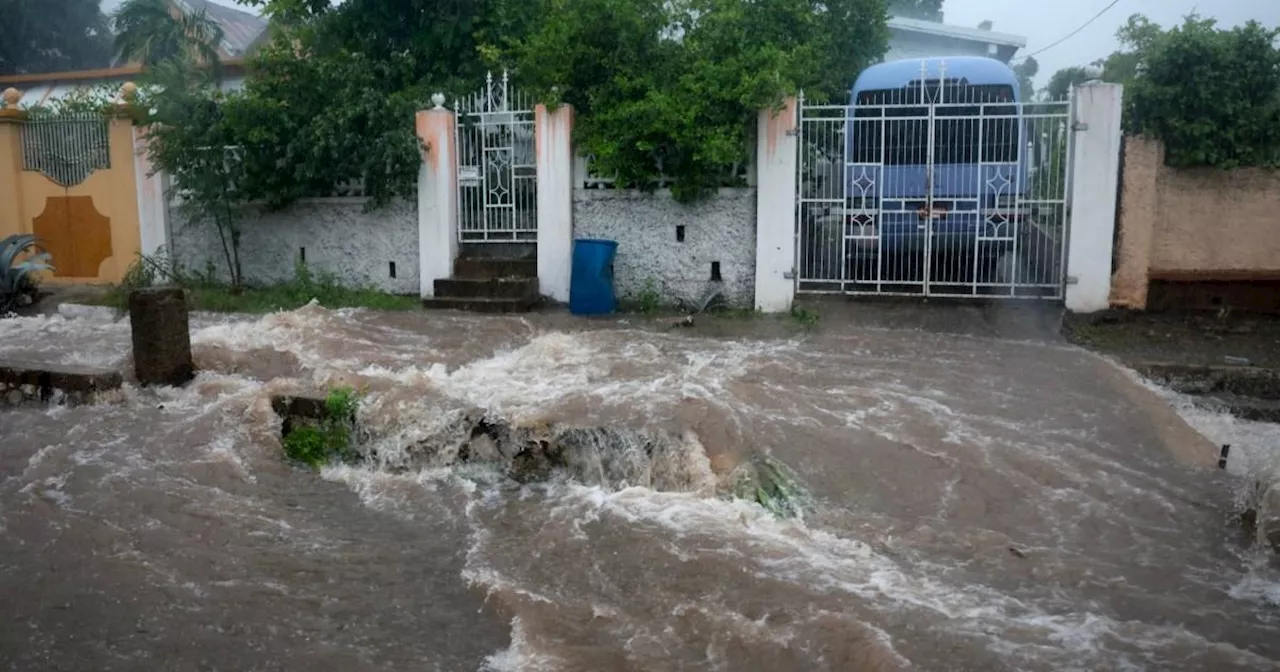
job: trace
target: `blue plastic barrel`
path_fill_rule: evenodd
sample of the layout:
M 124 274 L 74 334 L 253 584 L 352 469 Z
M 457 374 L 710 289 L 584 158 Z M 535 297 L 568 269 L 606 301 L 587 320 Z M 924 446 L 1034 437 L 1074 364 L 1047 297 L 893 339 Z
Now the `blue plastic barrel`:
M 618 244 L 615 240 L 580 239 L 574 241 L 572 253 L 571 282 L 569 307 L 572 314 L 579 315 L 600 315 L 613 313 L 616 309 L 613 264 Z

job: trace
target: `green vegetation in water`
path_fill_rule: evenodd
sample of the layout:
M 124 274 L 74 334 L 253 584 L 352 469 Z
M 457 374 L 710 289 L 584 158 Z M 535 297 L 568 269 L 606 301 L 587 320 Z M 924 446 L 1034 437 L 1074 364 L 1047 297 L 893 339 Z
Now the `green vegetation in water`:
M 293 428 L 283 439 L 284 451 L 289 458 L 317 468 L 333 462 L 352 463 L 359 461 L 361 456 L 354 446 L 352 437 L 356 410 L 359 404 L 359 396 L 351 387 L 340 387 L 329 392 L 324 401 L 324 416 L 318 425 L 304 425 Z
M 797 305 L 793 305 L 790 314 L 793 320 L 805 327 L 814 327 L 818 324 L 820 317 L 817 312 Z
M 659 312 L 662 306 L 662 296 L 657 288 L 656 283 L 653 279 L 647 279 L 644 288 L 639 292 L 636 298 L 636 306 L 639 311 L 646 315 L 653 315 Z
M 751 468 L 743 471 L 735 481 L 732 491 L 734 497 L 756 502 L 777 517 L 784 518 L 796 517 L 809 506 L 810 498 L 807 490 L 801 483 L 797 475 L 785 465 L 770 457 L 762 457 L 752 461 Z
M 343 284 L 333 274 L 313 271 L 302 262 L 296 263 L 294 277 L 290 281 L 274 285 L 236 289 L 216 280 L 211 269 L 201 274 L 190 273 L 172 267 L 163 260 L 142 256 L 131 266 L 124 279 L 95 302 L 127 311 L 129 293 L 136 288 L 160 283 L 176 285 L 185 289 L 188 304 L 192 310 L 216 312 L 249 313 L 266 313 L 299 308 L 314 300 L 328 309 L 358 307 L 388 311 L 403 311 L 422 307 L 419 297 L 390 294 L 376 289 Z

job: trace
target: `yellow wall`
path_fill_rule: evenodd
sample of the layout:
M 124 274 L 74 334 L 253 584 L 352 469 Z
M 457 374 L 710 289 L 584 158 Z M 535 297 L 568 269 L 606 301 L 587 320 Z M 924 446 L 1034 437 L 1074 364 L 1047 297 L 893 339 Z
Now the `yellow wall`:
M 110 169 L 96 171 L 80 184 L 65 188 L 38 172 L 21 170 L 20 123 L 0 119 L 0 238 L 13 233 L 33 233 L 33 221 L 45 211 L 48 198 L 90 196 L 96 211 L 110 220 L 110 235 L 112 255 L 100 264 L 95 277 L 67 277 L 56 273 L 45 280 L 54 283 L 99 283 L 120 281 L 141 248 L 136 178 L 134 167 L 132 122 L 127 119 L 112 119 L 109 124 Z M 52 263 L 56 268 L 59 262 L 55 255 Z

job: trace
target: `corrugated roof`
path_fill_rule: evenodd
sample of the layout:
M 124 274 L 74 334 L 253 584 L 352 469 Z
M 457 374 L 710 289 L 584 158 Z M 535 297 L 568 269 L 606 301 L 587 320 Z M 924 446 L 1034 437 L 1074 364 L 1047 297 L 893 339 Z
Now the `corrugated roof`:
M 249 47 L 268 27 L 267 21 L 253 14 L 205 0 L 172 0 L 183 13 L 194 13 L 202 11 L 222 28 L 224 36 L 220 50 L 224 59 L 244 56 Z

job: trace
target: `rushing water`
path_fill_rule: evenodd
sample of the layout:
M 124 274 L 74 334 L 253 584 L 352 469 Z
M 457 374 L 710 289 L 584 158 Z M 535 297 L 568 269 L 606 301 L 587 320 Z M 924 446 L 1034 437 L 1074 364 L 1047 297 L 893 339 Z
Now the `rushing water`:
M 379 314 L 306 308 L 256 319 L 194 316 L 192 335 L 200 377 L 183 390 L 125 390 L 117 402 L 89 407 L 0 409 L 0 583 L 9 621 L 0 630 L 0 661 L 7 669 L 615 670 L 935 670 L 1274 669 L 1280 659 L 1280 569 L 1261 550 L 1245 547 L 1233 522 L 1235 475 L 1177 462 L 1167 447 L 1177 417 L 1113 365 L 1075 348 L 909 331 L 840 329 L 786 339 L 709 339 L 543 316 L 525 319 Z M 365 392 L 360 414 L 373 464 L 309 472 L 283 463 L 270 395 L 351 384 Z M 525 428 L 589 428 L 575 478 L 519 486 L 484 466 L 448 468 L 440 457 L 469 440 L 464 419 L 478 414 Z M 128 325 L 107 314 L 0 320 L 0 356 L 128 368 Z M 722 497 L 725 475 L 748 454 L 768 454 L 790 466 L 813 494 L 801 520 L 779 520 L 754 504 Z

